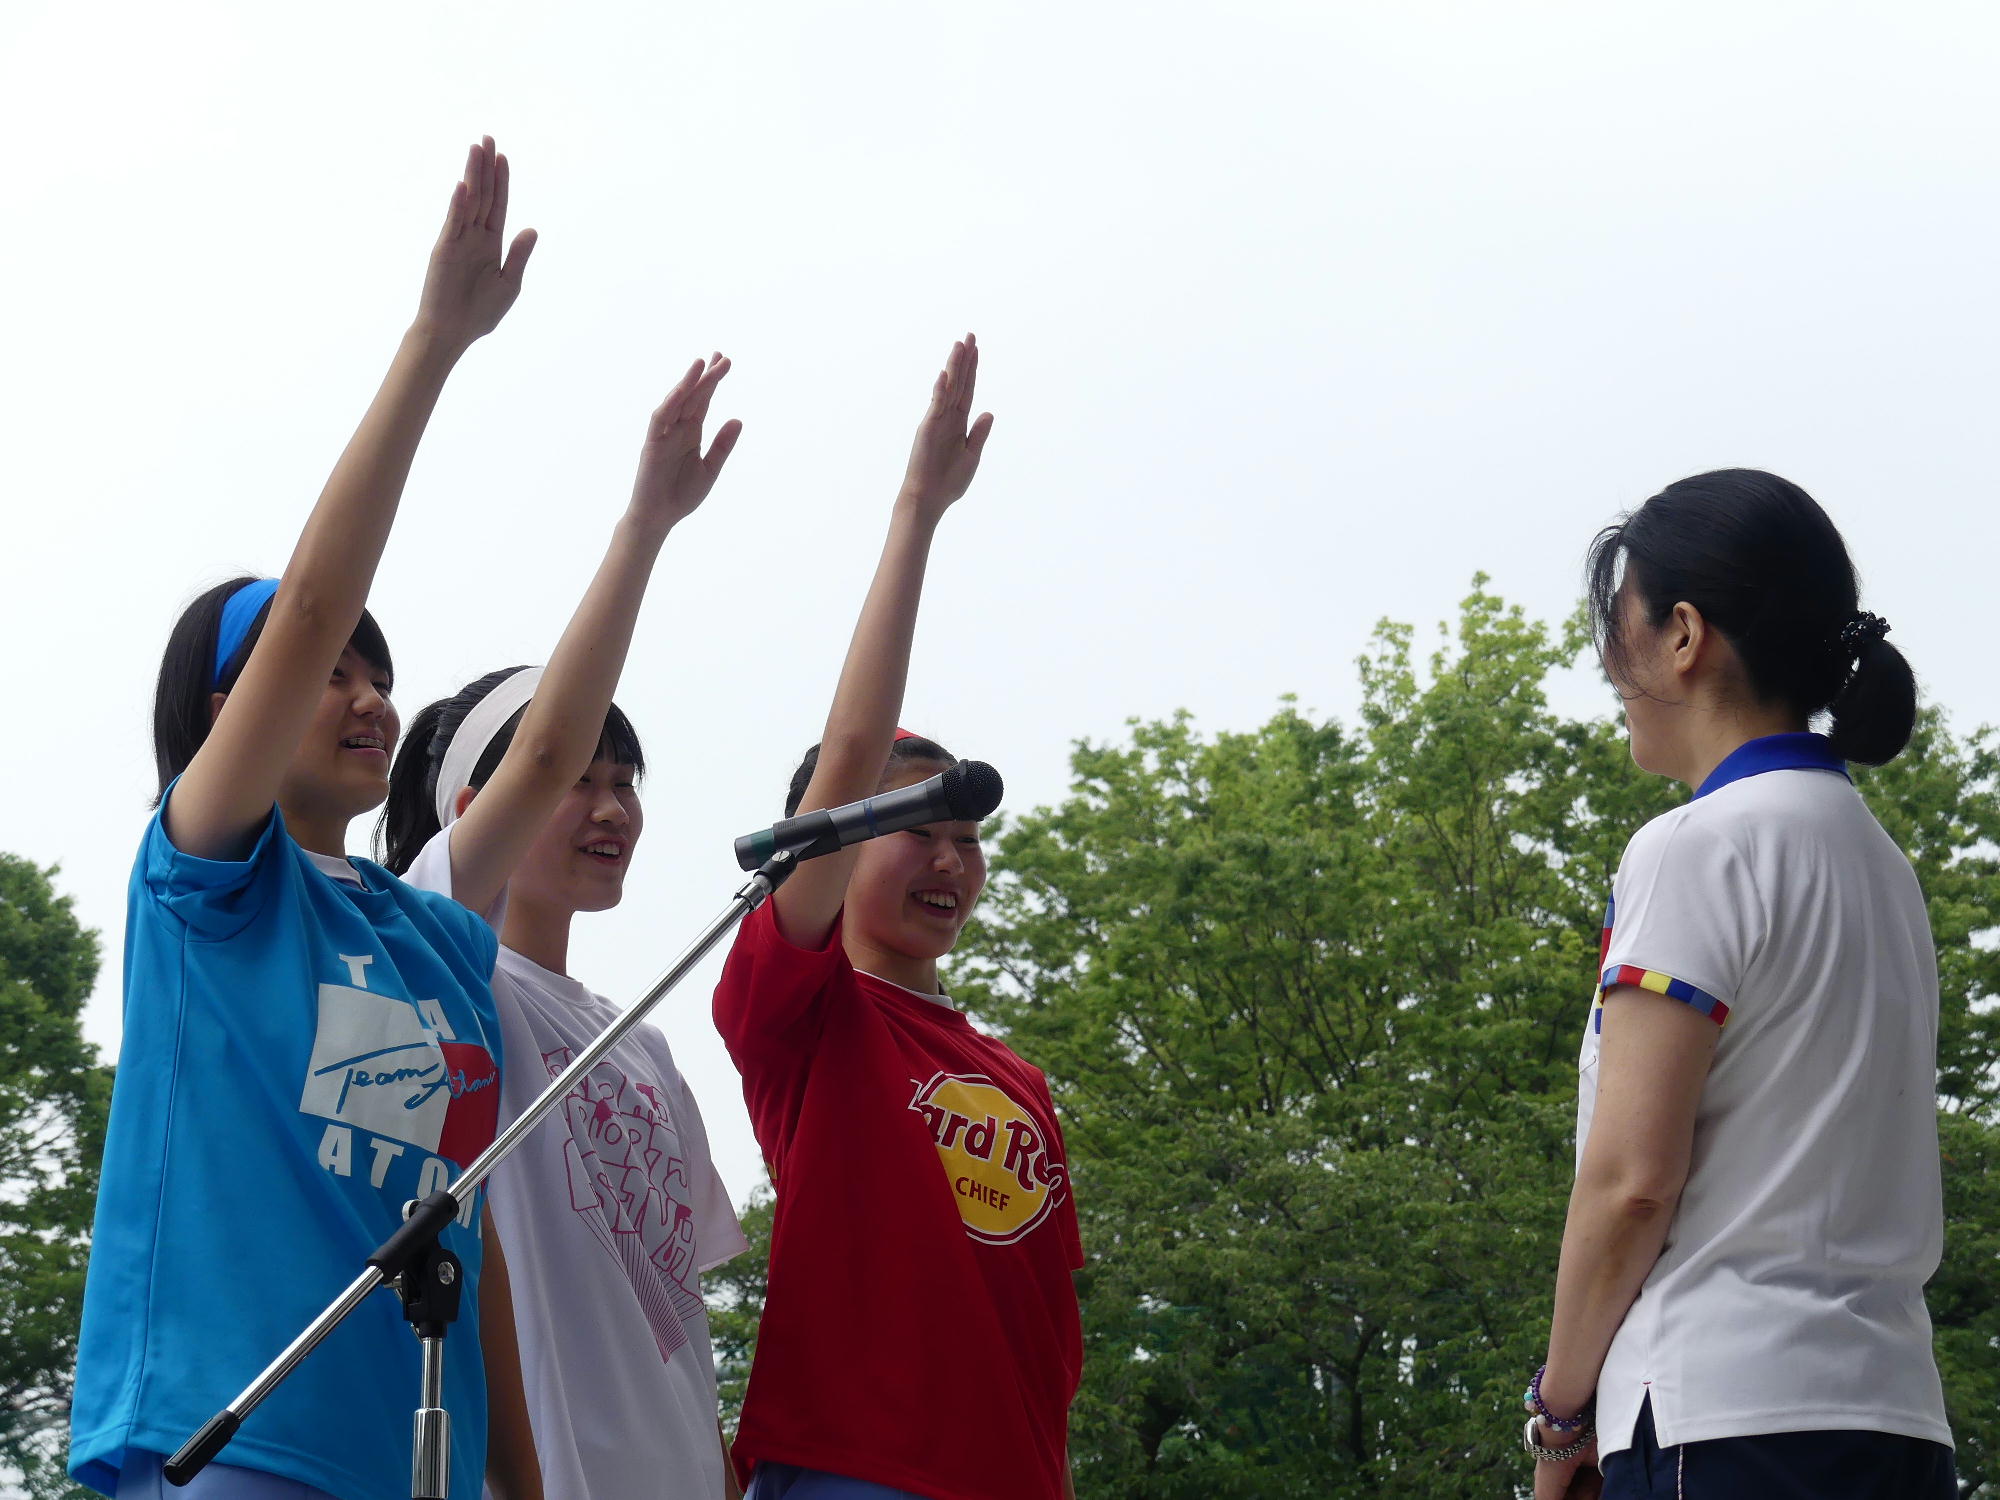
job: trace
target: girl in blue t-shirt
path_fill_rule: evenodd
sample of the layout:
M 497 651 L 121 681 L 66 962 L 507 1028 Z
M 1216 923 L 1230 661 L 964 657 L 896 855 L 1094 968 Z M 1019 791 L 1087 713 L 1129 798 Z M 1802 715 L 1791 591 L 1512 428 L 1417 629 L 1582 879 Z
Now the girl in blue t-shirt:
M 402 1204 L 442 1186 L 493 1137 L 501 1048 L 489 989 L 496 939 L 475 916 L 344 853 L 347 824 L 383 801 L 397 728 L 389 649 L 363 606 L 420 437 L 451 369 L 514 304 L 535 235 L 523 230 L 502 253 L 509 169 L 489 138 L 472 149 L 430 261 L 418 310 L 381 388 L 329 479 L 280 580 L 235 580 L 202 594 L 177 622 L 162 664 L 154 720 L 161 797 L 136 861 L 128 894 L 124 1027 L 89 1267 L 72 1421 L 71 1472 L 106 1495 L 163 1494 L 160 1463 L 257 1373 L 347 1283 L 400 1220 Z M 390 1296 L 371 1297 L 248 1419 L 223 1456 L 181 1494 L 385 1499 L 409 1494 L 410 1414 L 419 1397 L 419 1348 Z M 465 1306 L 447 1344 L 446 1403 L 454 1416 L 451 1497 L 541 1495 L 521 1400 L 498 1245 L 483 1276 L 477 1199 L 443 1237 L 465 1264 Z M 492 1469 L 488 1472 L 487 1389 L 493 1385 Z

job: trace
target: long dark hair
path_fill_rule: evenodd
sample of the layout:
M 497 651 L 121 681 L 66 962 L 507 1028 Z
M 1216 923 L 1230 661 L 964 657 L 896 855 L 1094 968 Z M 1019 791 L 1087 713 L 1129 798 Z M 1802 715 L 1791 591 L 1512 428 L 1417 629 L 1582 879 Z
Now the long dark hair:
M 1832 746 L 1846 760 L 1880 766 L 1906 747 L 1915 723 L 1915 680 L 1906 659 L 1858 614 L 1858 578 L 1840 533 L 1818 504 L 1801 487 L 1768 472 L 1730 468 L 1678 480 L 1595 538 L 1587 558 L 1588 602 L 1598 646 L 1608 668 L 1618 666 L 1625 652 L 1618 601 L 1622 570 L 1651 625 L 1660 626 L 1680 601 L 1693 605 L 1734 647 L 1759 701 L 1785 705 L 1806 720 L 1823 711 L 1830 713 Z
M 171 633 L 163 655 L 156 689 L 153 738 L 158 784 L 155 806 L 173 780 L 184 772 L 208 736 L 212 726 L 211 693 L 232 691 L 265 627 L 271 601 L 265 603 L 219 677 L 214 676 L 214 658 L 224 605 L 240 589 L 259 580 L 242 575 L 204 591 L 183 610 Z M 348 645 L 393 682 L 394 667 L 386 640 L 372 616 L 364 608 Z
M 490 672 L 462 688 L 456 695 L 424 706 L 407 725 L 390 776 L 390 789 L 375 834 L 386 867 L 398 875 L 406 873 L 422 848 L 441 829 L 434 803 L 438 779 L 449 745 L 473 708 L 501 683 L 526 667 L 517 666 Z M 596 757 L 632 765 L 639 774 L 645 770 L 643 751 L 630 719 L 614 704 L 608 710 Z M 524 704 L 493 737 L 475 765 L 469 785 L 483 787 L 500 764 L 525 713 Z
M 889 764 L 892 768 L 898 761 L 934 762 L 947 767 L 957 763 L 956 757 L 933 740 L 914 734 L 893 741 L 890 751 Z M 795 815 L 815 771 L 821 747 L 816 743 L 805 754 L 790 780 L 785 807 L 786 818 Z

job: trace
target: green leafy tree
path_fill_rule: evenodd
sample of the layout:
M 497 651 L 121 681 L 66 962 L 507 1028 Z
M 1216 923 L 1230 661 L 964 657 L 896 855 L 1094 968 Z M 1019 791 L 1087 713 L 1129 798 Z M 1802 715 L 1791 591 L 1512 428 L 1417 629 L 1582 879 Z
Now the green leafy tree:
M 718 1385 L 719 1416 L 725 1430 L 733 1433 L 739 1421 L 755 1346 L 758 1324 L 767 1291 L 770 1242 L 775 1203 L 769 1187 L 758 1187 L 738 1216 L 749 1247 L 742 1253 L 704 1276 L 703 1283 L 709 1314 Z
M 1481 581 L 1421 671 L 1409 627 L 1384 624 L 1362 664 L 1363 714 L 1354 731 L 1286 709 L 1256 732 L 1201 738 L 1186 719 L 1134 725 L 1128 746 L 1077 747 L 1073 796 L 1004 830 L 983 919 L 962 942 L 952 987 L 1049 1073 L 1064 1115 L 1090 1264 L 1080 1277 L 1088 1355 L 1073 1433 L 1080 1493 L 1092 1500 L 1225 1500 L 1236 1495 L 1483 1497 L 1508 1493 L 1525 1474 L 1507 1415 L 1543 1345 L 1570 1169 L 1577 1050 L 1611 875 L 1629 833 L 1683 794 L 1631 766 L 1621 725 L 1555 715 L 1542 684 L 1588 646 L 1578 622 L 1552 632 L 1486 592 Z M 1981 851 L 2000 812 L 1986 737 L 1959 745 L 1930 713 L 1914 753 L 1862 784 L 1923 875 L 1947 961 L 1942 1077 L 1954 1231 L 1938 1290 L 1940 1344 L 1968 1475 L 1977 1483 L 1994 1437 L 1994 1023 L 1976 1000 L 1995 993 L 1992 953 L 1967 941 L 1989 925 L 2000 883 Z
M 86 1494 L 70 1484 L 63 1471 L 68 1411 L 88 1240 L 111 1079 L 81 1035 L 80 1016 L 99 967 L 96 935 L 77 924 L 68 898 L 55 895 L 53 875 L 16 856 L 0 854 L 0 1465 L 12 1469 L 35 1499 Z
M 1910 853 L 1927 897 L 1939 958 L 1941 1001 L 1939 1052 L 1940 1137 L 1945 1169 L 1946 1246 L 1944 1263 L 1927 1290 L 1964 1495 L 2000 1493 L 2000 1003 L 2000 950 L 1992 942 L 2000 900 L 2000 751 L 1989 728 L 1960 741 L 1950 734 L 1942 713 L 1925 709 L 1909 751 L 1888 765 L 1857 777 L 1884 828 Z

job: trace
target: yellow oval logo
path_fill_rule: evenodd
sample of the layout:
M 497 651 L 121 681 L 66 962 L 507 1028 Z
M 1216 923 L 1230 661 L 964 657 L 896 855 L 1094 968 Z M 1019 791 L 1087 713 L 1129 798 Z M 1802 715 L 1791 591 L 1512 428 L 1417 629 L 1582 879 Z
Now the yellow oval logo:
M 919 1087 L 908 1107 L 922 1115 L 935 1146 L 966 1230 L 974 1239 L 1002 1245 L 1018 1240 L 1043 1221 L 1066 1194 L 1066 1170 L 1033 1116 L 986 1076 L 939 1074 Z

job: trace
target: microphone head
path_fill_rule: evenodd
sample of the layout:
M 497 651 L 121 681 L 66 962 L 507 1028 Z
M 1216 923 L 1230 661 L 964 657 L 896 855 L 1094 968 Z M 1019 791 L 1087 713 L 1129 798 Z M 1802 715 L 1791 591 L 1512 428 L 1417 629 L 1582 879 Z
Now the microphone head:
M 1004 784 L 999 773 L 988 763 L 967 760 L 958 762 L 942 773 L 943 788 L 953 819 L 976 821 L 986 818 L 997 808 L 1004 795 Z

